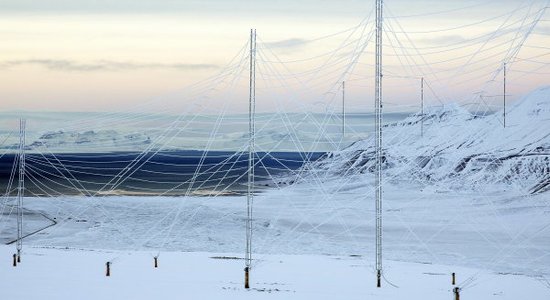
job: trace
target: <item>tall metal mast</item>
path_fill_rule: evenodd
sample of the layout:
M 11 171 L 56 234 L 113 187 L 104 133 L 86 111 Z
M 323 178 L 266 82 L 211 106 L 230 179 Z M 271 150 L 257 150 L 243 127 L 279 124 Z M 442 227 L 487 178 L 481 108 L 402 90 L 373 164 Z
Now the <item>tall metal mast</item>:
M 377 287 L 381 287 L 382 265 L 382 106 L 382 60 L 383 8 L 383 0 L 376 0 L 376 63 L 375 86 L 375 125 L 376 171 L 375 179 L 376 215 L 376 255 Z
M 344 140 L 345 136 L 345 112 L 345 81 L 343 81 L 342 84 L 342 141 Z
M 246 232 L 246 244 L 245 267 L 245 288 L 249 289 L 249 272 L 251 268 L 252 256 L 252 221 L 254 189 L 254 168 L 255 124 L 255 79 L 256 57 L 256 30 L 251 28 L 250 37 L 250 71 L 249 94 L 249 136 L 248 159 L 248 174 L 247 197 L 247 209 Z
M 424 125 L 424 77 L 422 77 L 421 80 L 421 137 L 423 137 Z
M 20 119 L 20 128 L 19 135 L 20 139 L 19 144 L 19 172 L 17 196 L 17 240 L 16 244 L 17 254 L 17 261 L 20 262 L 21 260 L 20 256 L 21 256 L 23 232 L 23 200 L 25 188 L 24 182 L 25 176 L 25 137 L 26 133 L 25 129 L 26 125 L 26 121 L 24 119 Z
M 504 129 L 506 126 L 506 63 L 504 63 L 503 68 L 503 123 Z

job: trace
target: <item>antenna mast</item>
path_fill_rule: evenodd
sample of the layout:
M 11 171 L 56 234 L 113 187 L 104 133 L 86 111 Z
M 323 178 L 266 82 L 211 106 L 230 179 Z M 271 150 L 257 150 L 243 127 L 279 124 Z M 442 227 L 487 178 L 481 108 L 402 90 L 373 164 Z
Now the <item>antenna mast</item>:
M 504 129 L 506 126 L 506 63 L 504 63 L 503 66 L 503 123 Z
M 375 86 L 375 128 L 376 134 L 375 138 L 376 158 L 375 192 L 376 202 L 376 257 L 377 287 L 381 287 L 382 265 L 382 37 L 383 29 L 382 25 L 383 17 L 383 0 L 376 0 L 376 63 Z
M 345 136 L 345 98 L 345 81 L 342 81 L 342 141 L 344 140 Z
M 17 240 L 16 244 L 17 254 L 17 262 L 21 261 L 21 256 L 23 233 L 23 200 L 25 188 L 24 182 L 25 176 L 25 150 L 26 122 L 24 119 L 20 119 L 20 126 L 19 135 L 20 139 L 19 144 L 19 172 L 17 196 Z
M 246 244 L 245 267 L 245 288 L 249 289 L 249 272 L 251 268 L 252 256 L 252 209 L 254 193 L 254 168 L 255 124 L 255 78 L 256 56 L 256 30 L 251 28 L 250 37 L 250 71 L 249 94 L 249 136 L 248 159 L 248 174 L 247 197 L 247 209 L 246 232 Z
M 421 137 L 423 137 L 424 127 L 424 77 L 422 77 L 421 80 Z

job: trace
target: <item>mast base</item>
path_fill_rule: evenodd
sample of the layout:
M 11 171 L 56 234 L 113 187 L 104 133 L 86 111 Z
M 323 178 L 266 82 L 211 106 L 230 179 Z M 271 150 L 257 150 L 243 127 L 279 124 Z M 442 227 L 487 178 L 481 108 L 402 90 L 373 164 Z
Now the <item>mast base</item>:
M 249 267 L 245 267 L 244 272 L 245 270 L 245 283 L 244 285 L 245 289 L 249 289 Z
M 110 270 L 111 262 L 106 262 L 106 277 L 110 277 L 111 274 Z

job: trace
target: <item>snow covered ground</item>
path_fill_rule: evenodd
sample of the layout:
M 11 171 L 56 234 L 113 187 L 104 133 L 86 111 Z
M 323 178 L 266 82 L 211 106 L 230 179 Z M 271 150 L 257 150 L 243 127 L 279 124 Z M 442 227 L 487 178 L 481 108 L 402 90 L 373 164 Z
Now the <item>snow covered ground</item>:
M 378 299 L 451 299 L 450 273 L 457 272 L 457 284 L 464 287 L 461 299 L 516 299 L 522 295 L 541 300 L 550 298 L 550 232 L 547 228 L 550 209 L 544 194 L 526 196 L 503 191 L 485 195 L 468 192 L 459 193 L 405 185 L 387 187 L 384 215 L 384 273 L 387 280 L 399 288 L 383 282 L 383 289 L 376 289 L 373 262 L 374 240 L 373 205 L 365 193 L 371 193 L 359 177 L 349 178 L 348 190 L 341 190 L 341 183 L 324 184 L 322 194 L 317 186 L 298 186 L 262 193 L 255 200 L 254 260 L 252 275 L 252 291 L 245 291 L 242 286 L 244 261 L 240 259 L 214 259 L 210 257 L 243 258 L 245 197 L 105 197 L 94 199 L 83 197 L 25 198 L 28 231 L 51 224 L 51 221 L 36 214 L 40 212 L 59 223 L 25 239 L 23 261 L 16 269 L 10 266 L 14 246 L 2 246 L 0 250 L 6 261 L 0 272 L 6 286 L 20 287 L 28 285 L 34 288 L 10 288 L 7 295 L 20 299 L 73 299 L 76 292 L 81 299 L 116 298 L 149 299 L 155 298 L 168 299 L 191 296 L 202 299 L 265 298 L 296 299 L 364 299 L 374 296 Z M 7 214 L 2 218 L 3 238 L 14 235 L 15 220 Z M 112 276 L 106 279 L 103 273 L 106 261 L 113 261 Z M 153 270 L 153 256 L 160 254 L 160 268 Z
M 405 261 L 426 262 L 482 268 L 502 272 L 550 275 L 550 232 L 548 222 L 550 208 L 545 194 L 527 196 L 507 191 L 484 195 L 472 192 L 462 193 L 404 185 L 387 187 L 384 205 L 384 249 L 386 258 Z M 29 245 L 51 247 L 69 247 L 129 250 L 212 252 L 241 253 L 244 243 L 245 197 L 226 196 L 220 197 L 112 197 L 97 198 L 73 197 L 25 198 L 25 233 L 53 224 L 53 219 L 57 224 L 27 238 L 24 242 Z M 304 187 L 267 192 L 256 197 L 254 207 L 254 249 L 257 254 L 308 254 L 361 255 L 371 258 L 373 252 L 374 230 L 372 192 L 366 187 L 342 191 L 339 183 L 325 184 L 323 194 L 315 187 Z M 1 220 L 1 239 L 7 242 L 15 239 L 15 216 L 6 211 Z M 361 179 L 349 178 L 353 182 Z
M 27 248 L 20 264 L 15 268 L 10 266 L 12 249 L 2 245 L 0 255 L 6 259 L 0 270 L 5 299 L 186 299 L 381 299 L 453 299 L 450 269 L 457 274 L 457 281 L 477 273 L 480 283 L 461 291 L 461 299 L 526 299 L 541 300 L 550 298 L 550 290 L 539 280 L 521 275 L 499 274 L 467 268 L 390 261 L 386 261 L 386 276 L 395 287 L 385 282 L 383 288 L 375 289 L 375 274 L 365 257 L 304 255 L 264 255 L 257 257 L 260 261 L 251 274 L 251 290 L 243 289 L 243 262 L 226 254 L 204 253 L 163 252 L 159 257 L 159 267 L 154 269 L 152 254 L 148 252 L 66 249 Z M 110 278 L 105 276 L 105 264 L 108 260 L 112 262 Z

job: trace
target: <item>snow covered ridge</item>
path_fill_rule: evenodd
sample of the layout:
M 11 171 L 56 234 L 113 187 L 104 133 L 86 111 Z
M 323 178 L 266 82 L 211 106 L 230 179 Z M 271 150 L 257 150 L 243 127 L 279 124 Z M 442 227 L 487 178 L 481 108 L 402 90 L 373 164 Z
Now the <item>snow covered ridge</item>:
M 31 150 L 42 147 L 45 147 L 49 149 L 56 149 L 66 147 L 70 149 L 77 147 L 83 147 L 91 145 L 95 146 L 100 145 L 107 148 L 119 148 L 137 149 L 150 144 L 151 140 L 149 136 L 141 133 L 136 133 L 123 135 L 114 130 L 107 130 L 76 132 L 72 131 L 68 132 L 61 130 L 53 132 L 48 132 L 41 135 L 38 139 L 27 146 L 27 149 Z
M 485 189 L 489 186 L 497 186 L 517 189 L 527 194 L 550 192 L 550 86 L 535 90 L 509 107 L 506 113 L 506 129 L 503 125 L 502 111 L 486 116 L 475 116 L 459 106 L 454 104 L 439 108 L 428 109 L 424 115 L 416 113 L 402 121 L 386 125 L 383 130 L 383 143 L 384 177 L 386 181 L 394 182 L 406 180 L 423 184 L 434 184 L 456 189 Z M 374 171 L 374 138 L 358 141 L 343 150 L 330 153 L 324 158 L 309 165 L 306 174 L 329 178 L 333 176 L 344 176 L 355 173 L 369 173 Z M 424 134 L 421 136 L 421 125 L 424 121 Z

